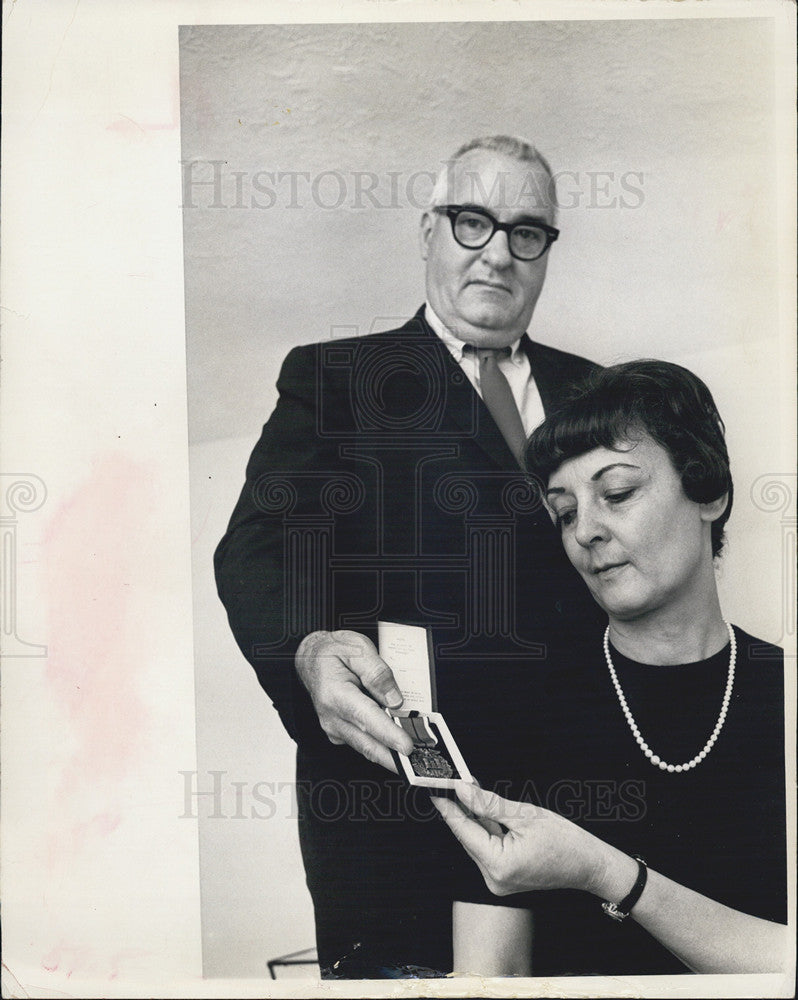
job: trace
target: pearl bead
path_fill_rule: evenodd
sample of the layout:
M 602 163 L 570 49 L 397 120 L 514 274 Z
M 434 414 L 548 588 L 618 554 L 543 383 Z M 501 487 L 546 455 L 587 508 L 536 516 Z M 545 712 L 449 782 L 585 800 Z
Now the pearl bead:
M 730 653 L 727 682 L 719 715 L 711 735 L 702 750 L 689 762 L 678 765 L 668 764 L 653 752 L 643 739 L 627 703 L 612 661 L 609 644 L 610 627 L 605 630 L 603 641 L 604 655 L 619 702 L 632 734 L 641 750 L 653 765 L 670 773 L 686 771 L 692 769 L 704 760 L 714 745 L 725 722 L 732 691 L 735 672 L 737 651 L 736 638 L 733 628 L 728 622 L 724 622 L 729 635 Z

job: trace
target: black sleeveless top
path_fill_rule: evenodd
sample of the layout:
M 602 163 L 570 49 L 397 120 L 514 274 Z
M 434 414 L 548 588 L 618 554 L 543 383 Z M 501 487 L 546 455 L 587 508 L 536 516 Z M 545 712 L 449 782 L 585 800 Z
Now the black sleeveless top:
M 496 792 L 535 802 L 561 814 L 628 854 L 639 854 L 657 872 L 730 907 L 766 919 L 786 923 L 786 838 L 782 651 L 735 628 L 738 650 L 734 687 L 724 727 L 708 757 L 688 772 L 667 773 L 652 765 L 639 748 L 624 717 L 603 656 L 600 632 L 581 652 L 573 652 L 547 672 L 527 719 L 533 728 L 524 778 L 517 774 Z M 619 924 L 606 917 L 597 898 L 571 889 L 495 898 L 497 904 L 531 907 L 535 915 L 533 975 L 603 974 L 666 974 L 690 971 L 631 919 Z M 725 690 L 729 661 L 729 645 L 708 660 L 677 666 L 643 665 L 612 651 L 613 662 L 630 709 L 645 741 L 657 756 L 676 765 L 690 760 L 702 749 L 715 726 Z M 460 898 L 481 901 L 467 888 Z

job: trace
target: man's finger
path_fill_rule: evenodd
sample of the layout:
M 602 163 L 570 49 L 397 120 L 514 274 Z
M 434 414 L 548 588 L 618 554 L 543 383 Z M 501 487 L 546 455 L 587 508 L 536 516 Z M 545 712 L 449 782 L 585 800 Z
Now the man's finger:
M 339 726 L 339 734 L 350 747 L 372 762 L 396 773 L 397 769 L 390 752 L 385 746 L 373 739 L 367 734 L 347 723 L 341 722 Z
M 413 742 L 409 735 L 388 716 L 375 702 L 358 692 L 359 697 L 356 709 L 351 720 L 361 730 L 379 742 L 406 755 L 410 754 L 413 748 Z
M 380 657 L 374 645 L 367 637 L 352 632 L 337 632 L 332 634 L 345 644 L 347 655 L 345 659 L 350 670 L 356 674 L 365 690 L 386 707 L 394 709 L 401 707 L 403 699 L 390 668 Z M 356 635 L 360 641 L 355 644 L 353 639 Z
M 368 655 L 363 662 L 363 672 L 359 674 L 363 687 L 386 707 L 397 710 L 403 703 L 403 697 L 396 683 L 393 673 L 386 663 L 374 651 L 373 655 Z

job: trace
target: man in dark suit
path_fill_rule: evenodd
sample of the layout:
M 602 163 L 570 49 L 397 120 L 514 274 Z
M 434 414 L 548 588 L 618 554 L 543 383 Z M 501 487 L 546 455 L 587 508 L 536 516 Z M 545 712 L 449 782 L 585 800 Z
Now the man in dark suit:
M 564 637 L 597 613 L 565 558 L 550 519 L 520 469 L 524 439 L 568 388 L 595 367 L 588 361 L 530 341 L 526 331 L 544 282 L 549 248 L 557 237 L 551 170 L 535 149 L 521 139 L 493 137 L 464 145 L 441 173 L 421 225 L 421 247 L 426 266 L 427 302 L 405 326 L 384 333 L 296 348 L 286 358 L 278 381 L 279 401 L 250 459 L 245 486 L 215 558 L 218 587 L 235 636 L 298 746 L 297 782 L 303 859 L 315 909 L 320 966 L 335 975 L 382 975 L 387 967 L 414 965 L 448 971 L 452 966 L 452 901 L 481 905 L 485 890 L 469 887 L 454 845 L 427 800 L 413 796 L 393 774 L 391 750 L 409 753 L 411 740 L 383 711 L 402 702 L 392 675 L 373 645 L 378 619 L 426 625 L 433 635 L 438 704 L 475 776 L 507 794 L 514 761 L 527 762 L 535 747 L 524 721 L 535 692 L 535 662 L 551 657 Z

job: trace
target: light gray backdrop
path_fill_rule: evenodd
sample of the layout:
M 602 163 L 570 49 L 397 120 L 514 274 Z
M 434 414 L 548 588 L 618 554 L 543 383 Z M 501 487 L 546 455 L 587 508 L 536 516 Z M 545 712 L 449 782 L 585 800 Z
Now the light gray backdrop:
M 548 157 L 559 180 L 561 237 L 551 252 L 547 282 L 529 331 L 534 338 L 608 363 L 647 355 L 684 363 L 708 381 L 727 423 L 737 494 L 720 581 L 725 612 L 740 625 L 774 642 L 784 637 L 780 509 L 761 498 L 762 480 L 790 469 L 790 439 L 779 418 L 791 401 L 790 350 L 778 328 L 776 156 L 771 21 L 747 19 L 429 24 L 317 25 L 183 28 L 180 37 L 187 339 L 194 573 L 198 775 L 185 775 L 186 809 L 199 812 L 205 974 L 262 976 L 267 959 L 313 944 L 311 908 L 303 880 L 292 806 L 293 746 L 230 636 L 212 581 L 211 557 L 240 489 L 247 457 L 275 401 L 274 383 L 284 354 L 295 344 L 387 328 L 413 313 L 423 300 L 423 270 L 417 247 L 418 208 L 431 186 L 430 177 L 464 139 L 503 131 L 530 137 Z

